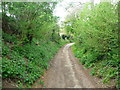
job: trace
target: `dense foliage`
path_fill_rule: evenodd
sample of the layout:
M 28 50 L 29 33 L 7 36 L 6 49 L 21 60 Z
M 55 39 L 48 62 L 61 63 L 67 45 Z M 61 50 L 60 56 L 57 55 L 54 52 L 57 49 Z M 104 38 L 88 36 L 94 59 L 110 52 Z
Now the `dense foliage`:
M 2 35 L 2 61 L 2 71 L 3 79 L 9 78 L 12 80 L 16 80 L 17 78 L 18 84 L 20 84 L 29 85 L 34 83 L 37 79 L 43 75 L 45 70 L 48 69 L 49 62 L 63 43 L 61 41 L 59 34 L 59 28 L 56 22 L 58 18 L 55 16 L 53 16 L 53 10 L 56 4 L 56 2 L 50 3 L 44 2 L 40 3 L 34 2 L 31 3 L 27 2 L 3 2 L 2 5 L 2 20 L 3 18 L 2 27 L 3 30 Z
M 80 62 L 87 68 L 88 68 L 92 67 L 91 74 L 96 76 L 102 78 L 104 83 L 109 82 L 111 79 L 117 81 L 118 70 L 119 62 L 120 62 L 118 56 L 118 18 L 117 5 L 114 5 L 108 2 L 104 2 L 94 6 L 92 8 L 88 8 L 92 5 L 90 4 L 85 5 L 85 6 L 82 11 L 81 11 L 75 16 L 73 15 L 68 18 L 67 19 L 65 23 L 65 30 L 66 30 L 68 34 L 70 34 L 74 36 L 74 40 L 75 44 L 73 48 L 75 53 L 76 57 L 80 58 Z
M 3 78 L 6 78 L 17 79 L 24 83 L 31 84 L 33 84 L 36 80 L 37 79 L 43 75 L 46 69 L 48 69 L 49 63 L 49 62 L 55 54 L 58 49 L 60 46 L 60 44 L 56 44 L 53 42 L 47 42 L 49 43 L 41 42 L 43 43 L 39 42 L 41 44 L 37 45 L 36 45 L 34 41 L 32 44 L 27 44 L 23 46 L 19 45 L 11 45 L 8 43 L 3 43 L 3 48 L 2 52 L 3 62 L 2 61 L 3 65 L 2 66 Z
M 53 16 L 53 10 L 56 4 L 57 3 L 45 3 L 47 2 L 39 3 L 35 2 L 31 3 L 15 2 L 16 3 L 10 2 L 8 3 L 2 3 L 3 12 L 2 10 L 3 21 L 2 23 L 3 31 L 8 33 L 10 34 L 14 34 L 23 41 L 24 41 L 23 43 L 31 42 L 33 38 L 34 37 L 38 39 L 42 39 L 49 40 L 50 36 L 59 30 L 57 23 L 56 25 L 57 19 L 57 17 Z M 54 38 L 53 36 L 52 38 Z

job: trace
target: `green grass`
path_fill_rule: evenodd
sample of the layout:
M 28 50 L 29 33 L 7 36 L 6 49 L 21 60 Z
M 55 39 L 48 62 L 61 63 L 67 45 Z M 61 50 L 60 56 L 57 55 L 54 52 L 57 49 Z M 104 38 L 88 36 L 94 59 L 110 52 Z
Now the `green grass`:
M 104 53 L 104 54 L 97 51 L 92 50 L 94 51 L 92 51 L 88 49 L 85 53 L 85 47 L 78 47 L 77 45 L 73 45 L 75 46 L 72 46 L 73 51 L 76 57 L 79 58 L 80 63 L 84 65 L 84 67 L 88 68 L 92 68 L 91 73 L 90 71 L 90 75 L 93 75 L 102 79 L 102 82 L 105 83 L 109 84 L 111 80 L 114 80 L 116 84 L 117 85 L 118 82 L 119 84 L 118 79 L 118 77 L 117 76 L 119 71 L 118 70 L 118 57 L 116 54 L 116 58 L 114 53 L 112 56 L 107 55 L 108 53 L 109 52 Z M 117 87 L 119 86 L 117 86 L 115 86 Z M 106 55 L 108 56 L 105 56 Z
M 44 85 L 44 81 L 40 80 L 39 83 L 40 85 Z

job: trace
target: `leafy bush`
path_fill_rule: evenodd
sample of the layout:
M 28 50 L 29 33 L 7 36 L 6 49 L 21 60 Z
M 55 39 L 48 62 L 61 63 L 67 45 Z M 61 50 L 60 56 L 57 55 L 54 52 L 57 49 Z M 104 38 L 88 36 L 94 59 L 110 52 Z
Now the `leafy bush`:
M 58 17 L 53 15 L 53 13 L 55 6 L 58 3 L 54 2 L 49 3 L 45 2 L 36 3 L 32 2 L 33 3 L 25 2 L 20 3 L 18 2 L 4 2 L 0 5 L 2 5 L 3 12 L 2 13 L 2 27 L 3 33 L 2 31 L 3 49 L 2 53 L 3 59 L 2 58 L 3 63 L 2 68 L 3 68 L 2 75 L 3 73 L 3 78 L 9 78 L 13 79 L 14 78 L 21 81 L 17 81 L 20 85 L 21 86 L 25 84 L 27 84 L 29 85 L 34 83 L 34 81 L 44 74 L 44 71 L 49 68 L 48 67 L 49 62 L 56 53 L 57 51 L 64 43 L 60 43 L 62 42 L 60 38 L 59 31 L 59 27 L 57 23 Z M 9 15 L 6 14 L 9 13 Z M 8 8 L 5 7 L 7 6 Z
M 13 43 L 17 43 L 17 39 L 15 35 L 13 34 L 9 34 L 2 32 L 2 38 L 3 38 L 5 42 Z
M 86 68 L 88 68 L 92 67 L 91 73 L 89 74 L 94 75 L 95 75 L 103 79 L 103 82 L 106 83 L 113 79 L 116 83 L 117 81 L 117 73 L 118 73 L 117 69 L 119 66 L 118 49 L 119 51 L 118 44 L 118 28 L 116 23 L 118 22 L 117 8 L 116 6 L 118 5 L 114 5 L 109 2 L 101 2 L 101 3 L 96 5 L 91 8 L 87 8 L 92 4 L 86 4 L 84 8 L 80 12 L 76 12 L 78 13 L 77 17 L 72 16 L 66 20 L 65 24 L 65 28 L 67 32 L 74 36 L 74 41 L 76 45 L 74 45 L 73 50 L 75 54 L 75 56 L 79 58 L 80 59 L 80 63 L 84 64 Z M 67 25 L 70 23 L 71 23 L 71 25 Z
M 2 52 L 2 56 L 6 56 L 9 52 L 10 50 L 9 46 L 4 44 L 3 42 L 2 45 L 3 43 L 2 47 L 3 45 Z
M 49 62 L 55 54 L 60 47 L 62 45 L 57 43 L 51 42 L 46 43 L 40 42 L 39 41 L 40 45 L 37 45 L 33 42 L 32 44 L 20 45 L 12 45 L 8 43 L 7 44 L 3 42 L 3 49 L 2 56 L 3 54 L 2 65 L 3 63 L 2 67 L 3 71 L 2 70 L 3 78 L 12 78 L 20 80 L 23 83 L 25 83 L 29 85 L 34 83 L 39 77 L 43 75 L 45 70 L 48 69 Z

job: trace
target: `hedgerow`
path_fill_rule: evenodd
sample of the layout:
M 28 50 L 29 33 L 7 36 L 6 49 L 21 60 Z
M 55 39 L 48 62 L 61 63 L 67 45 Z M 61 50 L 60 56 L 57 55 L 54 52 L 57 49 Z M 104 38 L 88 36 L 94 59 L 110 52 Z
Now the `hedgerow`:
M 53 11 L 57 3 L 55 2 L 48 3 L 46 2 L 38 2 L 40 3 L 34 2 L 3 2 L 1 3 L 2 7 L 2 54 L 2 77 L 4 82 L 4 79 L 9 79 L 12 81 L 14 81 L 20 85 L 20 87 L 24 86 L 24 85 L 28 87 L 28 86 L 33 84 L 37 79 L 44 75 L 45 70 L 47 70 L 49 66 L 49 62 L 57 52 L 60 47 L 64 44 L 61 39 L 59 33 L 59 27 L 57 23 L 58 17 L 53 15 Z
M 60 48 L 61 44 L 53 43 L 55 42 L 51 42 L 45 43 L 44 41 L 42 42 L 38 42 L 41 44 L 37 45 L 35 43 L 23 45 L 13 45 L 15 44 L 11 45 L 10 43 L 4 43 L 3 41 L 2 59 L 2 71 L 3 79 L 6 78 L 14 79 L 18 79 L 18 81 L 20 81 L 24 84 L 26 85 L 27 83 L 28 85 L 32 84 L 39 78 L 43 75 L 44 75 L 45 70 L 47 70 L 49 66 L 49 61 L 51 60 L 58 50 Z
M 72 18 L 67 18 L 66 22 L 65 23 L 65 28 L 67 32 L 72 34 L 74 36 L 74 40 L 75 44 L 73 48 L 73 50 L 75 54 L 75 56 L 79 58 L 80 62 L 81 63 L 87 68 L 92 68 L 91 73 L 91 75 L 94 75 L 102 79 L 104 83 L 108 83 L 112 80 L 114 80 L 116 83 L 117 86 L 118 82 L 118 75 L 119 61 L 120 63 L 118 56 L 119 45 L 118 44 L 118 24 L 117 5 L 113 4 L 112 4 L 109 2 L 101 2 L 101 3 L 94 6 L 90 8 L 88 7 L 92 5 L 90 4 L 83 5 L 85 6 L 79 13 L 78 11 L 77 17 L 73 16 L 70 17 Z M 72 24 L 67 24 L 67 23 L 71 23 Z

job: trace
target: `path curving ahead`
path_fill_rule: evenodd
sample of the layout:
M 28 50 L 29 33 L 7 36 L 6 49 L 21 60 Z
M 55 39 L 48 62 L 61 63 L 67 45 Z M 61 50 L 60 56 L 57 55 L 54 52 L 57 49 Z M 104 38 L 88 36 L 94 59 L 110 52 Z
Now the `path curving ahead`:
M 88 75 L 85 74 L 84 70 L 80 65 L 78 61 L 78 59 L 77 61 L 71 51 L 70 46 L 74 44 L 75 43 L 71 43 L 64 46 L 64 47 L 60 49 L 58 53 L 57 53 L 55 57 L 50 64 L 50 68 L 46 73 L 44 77 L 44 80 L 46 88 L 97 88 L 97 87 L 94 82 L 90 79 Z

